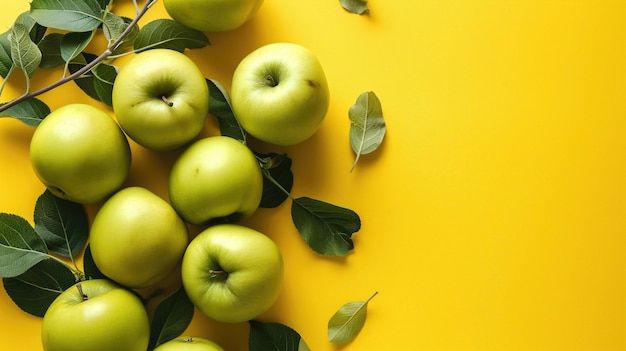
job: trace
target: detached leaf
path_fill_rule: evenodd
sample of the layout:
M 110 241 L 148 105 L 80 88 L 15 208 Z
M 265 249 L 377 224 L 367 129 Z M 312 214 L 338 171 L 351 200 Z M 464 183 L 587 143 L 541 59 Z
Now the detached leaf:
M 209 113 L 216 117 L 219 125 L 221 135 L 231 137 L 245 143 L 246 139 L 246 133 L 237 120 L 232 110 L 232 107 L 228 93 L 225 87 L 220 82 L 211 79 L 207 79 L 210 97 L 209 102 Z
M 182 52 L 186 49 L 191 49 L 202 48 L 210 44 L 208 39 L 204 33 L 186 27 L 171 19 L 157 19 L 147 24 L 141 28 L 134 42 L 134 47 L 137 52 L 143 51 L 148 49 L 161 48 L 171 49 Z
M 61 42 L 64 37 L 64 35 L 60 33 L 51 33 L 43 38 L 43 40 L 39 42 L 38 46 L 42 54 L 42 60 L 39 67 L 48 69 L 57 67 L 62 66 L 66 63 L 63 58 L 61 54 Z
M 23 71 L 25 75 L 28 79 L 32 78 L 42 59 L 42 55 L 38 47 L 32 40 L 30 36 L 30 30 L 25 24 L 16 23 L 11 27 L 9 38 L 11 46 L 11 57 L 14 64 Z
M 157 306 L 151 323 L 150 340 L 150 349 L 173 339 L 181 335 L 189 325 L 193 317 L 194 311 L 194 306 L 190 300 L 182 287 L 175 292 L 175 293 L 164 300 Z
M 351 302 L 344 305 L 331 317 L 328 323 L 328 333 L 329 341 L 338 343 L 351 341 L 359 334 L 365 324 L 368 304 L 371 299 L 379 293 L 377 291 L 364 302 Z
M 30 98 L 11 107 L 4 111 L 0 112 L 0 117 L 13 117 L 32 127 L 37 127 L 41 122 L 51 111 L 49 107 L 43 102 L 35 98 Z
M 31 16 L 42 26 L 49 27 L 74 32 L 84 32 L 93 31 L 101 25 L 102 21 L 102 10 L 101 5 L 98 0 L 65 1 L 63 0 L 33 0 L 31 3 L 30 12 Z
M 83 271 L 87 279 L 108 279 L 99 269 L 96 265 L 93 259 L 91 252 L 90 245 L 88 244 L 85 249 L 83 257 Z
M 262 169 L 264 170 L 262 198 L 259 207 L 266 208 L 274 208 L 280 206 L 288 197 L 288 193 L 292 191 L 294 177 L 291 169 L 292 161 L 286 154 L 281 154 L 271 153 L 269 154 L 257 154 L 257 159 L 259 159 Z M 287 193 L 278 187 L 270 178 L 279 183 L 281 187 L 287 191 Z
M 310 247 L 316 252 L 323 255 L 332 256 L 345 256 L 355 247 L 351 238 L 352 234 L 360 230 L 361 222 L 358 214 L 349 209 L 306 197 L 302 197 L 293 200 L 291 211 L 293 222 L 299 232 Z
M 292 351 L 310 351 L 309 347 L 299 333 L 287 326 L 277 323 L 265 323 L 253 320 L 249 322 L 250 326 L 249 345 L 249 351 L 265 351 L 269 350 Z
M 91 41 L 94 35 L 94 32 L 72 32 L 64 35 L 61 41 L 60 46 L 61 55 L 64 61 L 68 62 L 77 57 L 87 46 Z
M 34 215 L 35 230 L 44 240 L 49 250 L 63 257 L 76 257 L 83 249 L 87 241 L 89 233 L 89 224 L 87 214 L 84 207 L 80 204 L 61 199 L 53 195 L 50 191 L 46 190 L 38 199 L 35 206 Z
M 368 1 L 366 0 L 340 0 L 340 2 L 343 8 L 348 11 L 352 13 L 361 15 L 369 11 L 368 4 L 367 6 Z
M 43 317 L 51 303 L 64 291 L 76 283 L 76 279 L 71 269 L 62 263 L 53 259 L 40 262 L 24 273 L 14 278 L 3 278 L 3 284 L 6 292 L 17 306 L 26 312 L 39 317 Z
M 350 143 L 353 150 L 356 154 L 355 160 L 351 170 L 352 171 L 356 165 L 361 155 L 370 153 L 376 150 L 382 143 L 386 130 L 386 126 L 383 116 L 381 103 L 374 92 L 369 91 L 361 94 L 358 98 L 355 105 L 352 106 L 349 111 L 349 119 L 351 120 L 350 137 Z
M 31 225 L 24 219 L 16 215 L 4 213 L 0 213 L 0 277 L 7 278 L 12 278 L 21 275 L 40 262 L 51 258 L 47 252 L 47 248 L 43 239 L 39 237 Z

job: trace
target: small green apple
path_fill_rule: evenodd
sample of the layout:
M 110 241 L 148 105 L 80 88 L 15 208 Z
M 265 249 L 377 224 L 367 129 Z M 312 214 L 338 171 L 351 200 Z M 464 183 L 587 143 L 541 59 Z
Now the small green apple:
M 227 219 L 231 221 L 236 221 L 251 215 L 259 206 L 263 189 L 263 180 L 260 166 L 254 154 L 246 145 L 232 138 L 224 136 L 211 136 L 196 141 L 181 154 L 172 167 L 169 178 L 169 197 L 172 205 L 182 218 L 189 223 L 198 225 L 207 223 L 215 219 Z
M 310 50 L 298 44 L 290 43 L 273 43 L 261 47 L 248 54 L 238 65 L 233 75 L 231 89 L 231 100 L 233 111 L 243 128 L 254 137 L 268 143 L 283 146 L 295 145 L 311 137 L 319 128 L 327 113 L 329 105 L 329 90 L 327 80 L 321 64 Z
M 157 150 L 171 150 L 179 148 L 192 141 L 203 130 L 208 113 L 209 95 L 206 80 L 201 70 L 191 59 L 182 53 L 167 49 L 152 49 L 138 54 L 122 67 L 114 82 L 112 96 L 113 108 L 120 126 L 135 142 L 147 148 Z
M 183 258 L 182 269 L 182 279 L 185 290 L 195 306 L 207 316 L 219 322 L 230 323 L 244 322 L 255 318 L 268 310 L 275 303 L 281 289 L 283 274 L 283 258 L 278 246 L 267 236 L 253 229 L 236 224 L 221 224 L 209 227 L 200 233 L 190 243 Z
M 126 287 L 138 289 L 152 286 L 167 277 L 180 263 L 189 240 L 187 227 L 168 202 L 145 188 L 137 187 L 128 187 L 119 191 L 106 201 L 96 214 L 93 220 L 90 235 L 90 247 L 94 262 L 101 272 L 109 278 Z
M 141 300 L 132 292 L 108 280 L 102 279 L 83 281 L 69 288 L 59 295 L 48 308 L 43 318 L 41 330 L 42 346 L 45 351 L 112 351 L 144 351 L 148 348 L 150 329 L 148 315 Z
M 30 159 L 34 172 L 46 187 L 56 196 L 76 203 L 90 204 L 102 201 L 121 187 L 127 178 L 131 163 L 131 152 L 128 141 L 116 121 L 103 110 L 87 104 L 69 104 L 55 110 L 44 119 L 35 130 L 30 143 Z
M 164 0 L 164 5 L 166 10 L 171 17 L 178 22 L 190 28 L 205 32 L 221 32 L 233 30 L 241 26 L 245 23 L 256 13 L 263 3 L 263 0 Z
M 180 336 L 180 337 L 174 339 L 164 343 L 158 346 L 154 351 L 224 351 L 224 349 L 220 346 L 214 342 L 205 338 L 201 337 Z

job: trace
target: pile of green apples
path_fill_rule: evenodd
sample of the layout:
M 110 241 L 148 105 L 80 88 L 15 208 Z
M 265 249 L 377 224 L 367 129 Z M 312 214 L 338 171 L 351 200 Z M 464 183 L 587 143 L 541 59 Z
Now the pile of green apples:
M 45 351 L 101 350 L 146 351 L 149 340 L 149 319 L 143 303 L 132 290 L 155 286 L 177 269 L 181 269 L 182 284 L 190 300 L 203 314 L 219 322 L 236 323 L 251 320 L 267 311 L 277 299 L 283 279 L 283 259 L 278 246 L 267 235 L 237 223 L 255 212 L 260 203 L 263 189 L 263 176 L 257 157 L 244 142 L 225 136 L 200 137 L 209 112 L 209 93 L 206 79 L 196 64 L 183 53 L 165 49 L 154 49 L 137 54 L 121 68 L 114 83 L 112 105 L 115 118 L 105 111 L 88 104 L 70 104 L 51 111 L 34 132 L 30 147 L 32 166 L 39 180 L 56 196 L 79 204 L 100 204 L 90 228 L 90 248 L 94 263 L 107 278 L 81 281 L 58 296 L 43 317 L 42 342 Z M 326 115 L 329 102 L 328 84 L 322 67 L 311 51 L 294 43 L 275 43 L 258 48 L 240 62 L 233 75 L 230 96 L 233 111 L 242 128 L 253 137 L 270 144 L 285 146 L 302 143 L 316 132 Z M 172 18 L 189 27 L 208 32 L 232 30 L 246 22 L 261 6 L 263 0 L 164 0 L 165 7 Z M 129 138 L 142 147 L 157 151 L 182 150 L 170 170 L 167 201 L 142 186 L 124 187 L 132 162 Z M 222 350 L 220 346 L 204 338 L 183 336 L 158 346 L 157 350 Z M 202 231 L 191 239 L 188 224 L 202 226 Z

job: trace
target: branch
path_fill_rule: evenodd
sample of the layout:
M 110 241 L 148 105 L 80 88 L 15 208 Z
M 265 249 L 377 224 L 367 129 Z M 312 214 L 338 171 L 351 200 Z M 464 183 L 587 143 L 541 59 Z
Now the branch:
M 59 80 L 41 89 L 27 93 L 5 104 L 0 106 L 0 113 L 24 101 L 45 93 L 78 78 L 91 70 L 101 62 L 109 57 L 112 53 L 122 42 L 148 10 L 157 0 L 147 0 L 143 8 L 137 11 L 136 17 L 131 21 L 127 27 L 121 34 L 104 52 L 89 63 L 74 73 Z

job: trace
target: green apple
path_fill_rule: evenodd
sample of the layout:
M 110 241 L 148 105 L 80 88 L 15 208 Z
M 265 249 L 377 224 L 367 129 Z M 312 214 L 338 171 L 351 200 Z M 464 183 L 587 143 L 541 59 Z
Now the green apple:
M 190 28 L 205 32 L 221 32 L 233 30 L 241 26 L 245 23 L 256 13 L 263 3 L 263 0 L 164 0 L 164 5 L 166 10 L 171 17 L 178 22 Z
M 34 172 L 46 187 L 56 196 L 74 202 L 88 204 L 100 202 L 119 189 L 127 178 L 131 163 L 131 152 L 128 141 L 116 121 L 103 110 L 87 104 L 69 104 L 55 110 L 46 117 L 35 130 L 30 143 L 30 159 Z
M 206 224 L 215 219 L 237 221 L 251 215 L 259 206 L 263 189 L 263 178 L 259 164 L 253 152 L 245 145 L 239 141 L 225 136 L 211 136 L 196 141 L 185 150 L 174 163 L 170 172 L 169 181 L 169 196 L 172 206 L 186 222 L 199 225 Z
M 321 64 L 310 50 L 298 44 L 290 43 L 274 43 L 260 47 L 249 54 L 238 64 L 233 75 L 231 89 L 231 100 L 233 111 L 243 128 L 251 135 L 265 142 L 281 146 L 295 145 L 309 138 L 318 130 L 326 115 L 329 105 L 329 90 L 327 80 Z
M 171 150 L 176 149 L 192 141 L 203 129 L 208 115 L 209 95 L 206 80 L 200 68 L 188 57 L 182 53 L 167 49 L 154 49 L 139 53 L 122 67 L 113 84 L 112 103 L 119 124 L 129 137 L 142 146 L 155 150 Z
M 195 306 L 207 316 L 219 322 L 236 323 L 252 320 L 268 310 L 275 303 L 281 289 L 283 274 L 283 258 L 278 246 L 267 236 L 253 229 L 237 224 L 220 224 L 209 227 L 200 233 L 190 243 L 183 258 L 182 269 L 182 279 L 185 290 Z
M 189 240 L 187 227 L 168 202 L 147 189 L 139 187 L 128 187 L 119 191 L 108 199 L 97 212 L 92 223 L 90 235 L 90 247 L 94 262 L 103 274 L 123 286 L 136 289 L 150 287 L 167 277 L 180 263 Z
M 148 348 L 150 329 L 148 316 L 141 300 L 132 292 L 106 279 L 83 281 L 69 288 L 60 294 L 48 308 L 43 318 L 41 330 L 42 346 L 45 351 L 112 351 L 144 351 Z
M 212 341 L 205 338 L 199 337 L 181 336 L 179 337 L 164 343 L 158 346 L 154 351 L 224 351 L 224 349 L 217 344 Z

